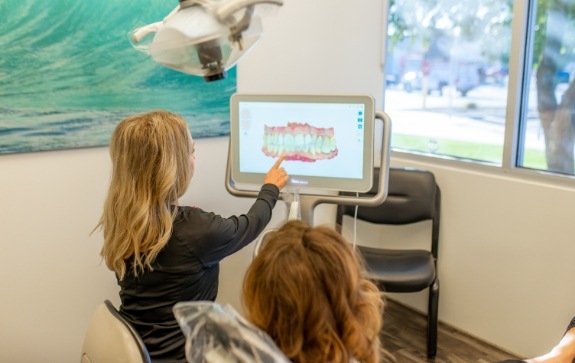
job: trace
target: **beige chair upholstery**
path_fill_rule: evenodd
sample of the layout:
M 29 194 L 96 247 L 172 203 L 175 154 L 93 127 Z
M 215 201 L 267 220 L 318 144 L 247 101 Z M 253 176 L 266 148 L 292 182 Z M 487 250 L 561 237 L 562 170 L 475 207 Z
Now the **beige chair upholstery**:
M 148 352 L 142 340 L 130 324 L 126 322 L 109 300 L 106 300 L 97 307 L 92 317 L 87 331 L 85 335 L 82 350 L 81 363 L 151 363 Z

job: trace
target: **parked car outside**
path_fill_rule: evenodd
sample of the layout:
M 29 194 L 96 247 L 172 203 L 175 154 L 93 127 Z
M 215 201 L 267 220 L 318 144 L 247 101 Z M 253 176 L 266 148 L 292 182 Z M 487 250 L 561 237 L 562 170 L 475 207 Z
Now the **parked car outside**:
M 424 67 L 427 74 L 427 89 L 428 95 L 435 92 L 443 96 L 443 89 L 447 86 L 453 86 L 464 98 L 469 91 L 480 85 L 480 79 L 478 71 L 478 65 L 474 63 L 460 63 L 438 62 L 428 62 Z M 424 73 L 423 71 L 408 71 L 402 76 L 401 83 L 405 92 L 410 92 L 418 90 L 422 90 Z
M 401 84 L 406 92 L 418 91 L 423 89 L 423 73 L 419 71 L 411 71 L 405 73 L 402 78 Z M 443 95 L 443 88 L 449 84 L 444 81 L 434 76 L 428 76 L 427 81 L 427 93 L 430 94 L 434 92 L 438 93 L 439 95 Z

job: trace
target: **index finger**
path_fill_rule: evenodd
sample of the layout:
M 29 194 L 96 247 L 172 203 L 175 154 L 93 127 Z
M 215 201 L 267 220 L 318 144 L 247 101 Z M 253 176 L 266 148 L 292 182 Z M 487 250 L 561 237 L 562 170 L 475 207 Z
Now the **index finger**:
M 274 164 L 272 167 L 272 169 L 278 169 L 280 165 L 283 161 L 284 160 L 286 155 L 284 154 L 286 153 L 282 154 Z

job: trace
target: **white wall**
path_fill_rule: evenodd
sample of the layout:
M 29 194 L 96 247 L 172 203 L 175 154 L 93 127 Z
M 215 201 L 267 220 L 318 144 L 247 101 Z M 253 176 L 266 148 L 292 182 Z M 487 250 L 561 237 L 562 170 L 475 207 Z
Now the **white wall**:
M 0 158 L 0 280 L 2 294 L 0 314 L 0 362 L 29 362 L 33 361 L 62 362 L 79 361 L 79 349 L 88 318 L 96 304 L 104 298 L 117 296 L 113 275 L 99 264 L 100 237 L 89 235 L 98 221 L 108 177 L 108 165 L 106 149 L 87 149 L 70 152 L 52 152 L 4 156 Z
M 575 204 L 575 191 L 483 172 L 473 172 L 394 158 L 394 164 L 420 166 L 434 170 L 442 187 L 444 200 L 440 273 L 443 291 L 440 300 L 440 319 L 516 352 L 531 355 L 547 349 L 558 337 L 573 312 L 574 291 L 568 278 L 574 275 L 574 264 L 567 260 L 575 254 L 570 222 Z M 101 234 L 89 235 L 99 217 L 109 177 L 110 166 L 106 147 L 91 149 L 0 156 L 0 288 L 2 292 L 0 315 L 0 362 L 77 362 L 83 335 L 93 308 L 107 297 L 118 304 L 117 289 L 113 275 L 100 263 Z M 264 38 L 245 59 L 238 70 L 238 87 L 240 92 L 369 93 L 381 101 L 383 77 L 379 74 L 382 3 L 378 0 L 365 0 L 353 3 L 340 0 L 288 0 L 275 16 L 264 19 Z M 197 173 L 183 201 L 226 215 L 245 212 L 251 201 L 230 196 L 223 188 L 228 138 L 197 139 Z M 239 293 L 243 273 L 251 259 L 250 247 L 223 262 L 219 301 L 239 306 Z M 422 294 L 406 294 L 400 298 L 420 308 L 425 298 Z M 272 224 L 281 221 L 283 213 L 279 204 Z

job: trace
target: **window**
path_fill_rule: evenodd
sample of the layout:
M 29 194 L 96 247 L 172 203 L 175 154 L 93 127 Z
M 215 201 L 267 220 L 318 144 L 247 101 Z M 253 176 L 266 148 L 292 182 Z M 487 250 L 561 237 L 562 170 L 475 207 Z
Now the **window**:
M 567 174 L 574 174 L 574 135 L 573 130 L 575 98 L 575 24 L 575 0 L 539 0 L 533 7 L 528 27 L 530 36 L 528 40 L 528 50 L 525 61 L 526 75 L 525 100 L 522 107 L 520 148 L 517 161 L 518 166 Z M 539 150 L 538 154 L 533 152 Z
M 387 35 L 386 80 L 384 109 L 393 120 L 392 146 L 394 150 L 440 157 L 452 158 L 498 166 L 527 168 L 570 175 L 574 175 L 574 130 L 575 78 L 575 0 L 542 0 L 529 2 L 508 0 L 392 0 L 388 12 Z

